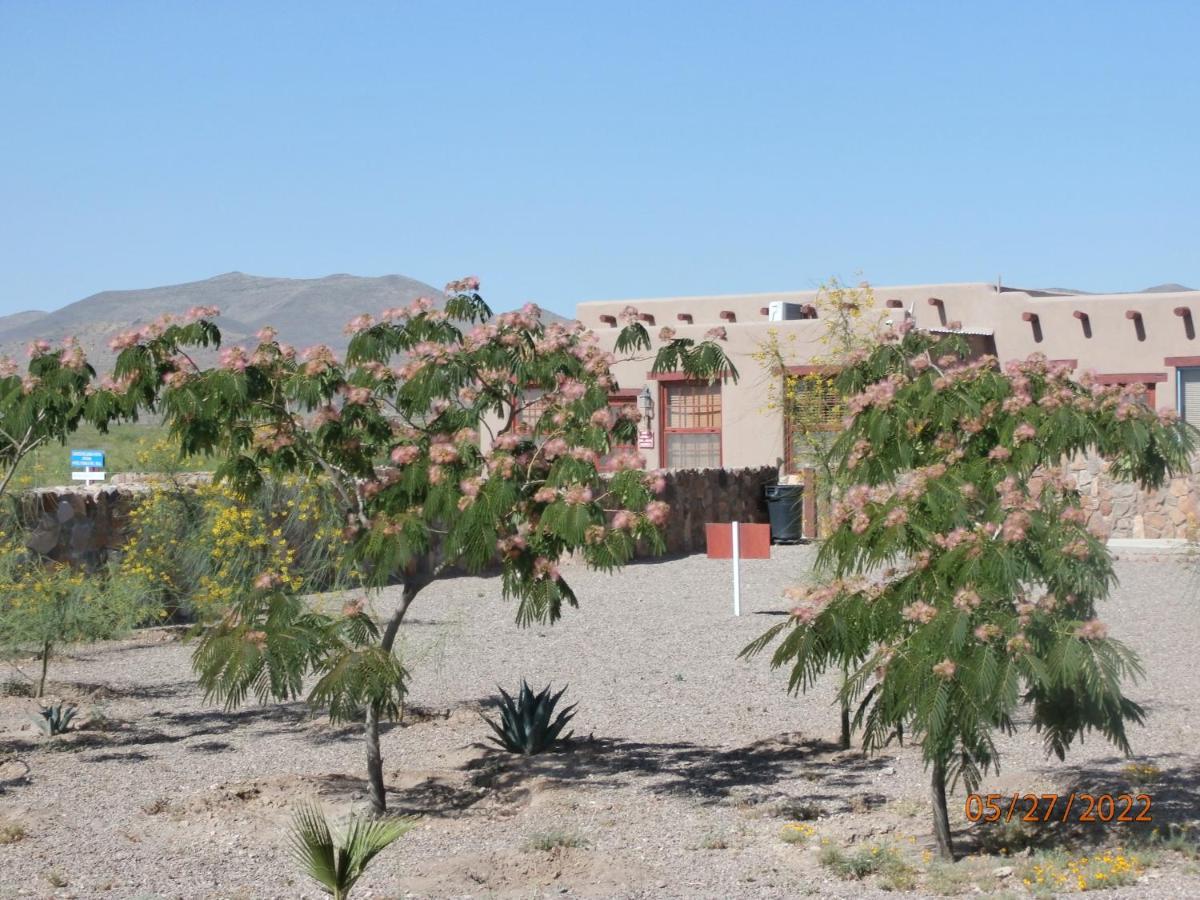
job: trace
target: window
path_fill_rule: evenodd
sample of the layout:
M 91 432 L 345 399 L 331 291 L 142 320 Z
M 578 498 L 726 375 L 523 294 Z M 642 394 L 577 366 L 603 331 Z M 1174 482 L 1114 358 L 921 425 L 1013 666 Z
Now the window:
M 1184 367 L 1177 369 L 1178 377 L 1178 411 L 1181 418 L 1195 426 L 1200 426 L 1200 366 L 1195 367 Z
M 842 429 L 842 420 L 845 413 L 843 399 L 835 387 L 836 368 L 821 366 L 808 366 L 791 368 L 783 381 L 783 397 L 785 456 L 785 472 L 796 473 L 815 464 L 814 456 L 826 449 L 834 436 Z
M 536 429 L 539 420 L 546 410 L 548 403 L 545 399 L 545 389 L 537 387 L 523 389 L 521 396 L 521 405 L 515 412 L 515 420 L 520 426 L 524 426 L 531 432 Z
M 716 468 L 721 466 L 721 387 L 719 383 L 673 382 L 667 381 L 661 385 L 662 455 L 663 465 L 669 468 Z
M 1145 388 L 1145 392 L 1142 396 L 1142 402 L 1152 409 L 1156 409 L 1156 384 L 1167 380 L 1167 375 L 1156 373 L 1143 373 L 1141 374 L 1103 374 L 1095 376 L 1095 381 L 1100 384 L 1115 385 L 1125 388 L 1131 385 L 1140 384 Z

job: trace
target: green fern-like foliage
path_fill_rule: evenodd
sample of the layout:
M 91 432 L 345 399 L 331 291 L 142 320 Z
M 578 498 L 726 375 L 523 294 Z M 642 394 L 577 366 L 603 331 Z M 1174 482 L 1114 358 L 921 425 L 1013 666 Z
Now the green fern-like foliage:
M 207 696 L 225 704 L 295 698 L 317 676 L 310 700 L 337 720 L 363 715 L 372 801 L 378 813 L 385 810 L 377 723 L 399 713 L 407 676 L 393 649 L 404 617 L 415 596 L 444 574 L 499 564 L 505 597 L 516 599 L 518 623 L 552 622 L 577 601 L 557 562 L 575 552 L 590 566 L 607 571 L 629 562 L 638 546 L 662 550 L 660 529 L 670 509 L 657 497 L 666 481 L 627 450 L 636 424 L 611 407 L 614 358 L 582 324 L 544 323 L 535 305 L 495 316 L 480 295 L 476 278 L 448 284 L 444 310 L 425 297 L 375 318 L 364 314 L 347 323 L 351 339 L 342 360 L 324 345 L 297 352 L 264 329 L 255 348 L 227 347 L 218 366 L 201 370 L 188 350 L 220 341 L 209 310 L 193 310 L 200 322 L 170 323 L 123 337 L 116 372 L 122 396 L 161 415 L 184 454 L 212 456 L 216 478 L 241 495 L 258 495 L 281 479 L 302 479 L 322 492 L 321 510 L 339 523 L 330 561 L 367 593 L 398 584 L 399 598 L 386 620 L 355 612 L 330 615 L 302 599 L 304 559 L 271 555 L 263 572 L 230 579 L 228 608 L 217 611 L 198 646 L 193 662 Z M 695 378 L 738 377 L 732 364 L 716 341 L 679 340 L 658 351 L 663 363 Z M 633 311 L 616 347 L 618 354 L 649 350 L 650 339 Z M 239 553 L 263 549 L 263 541 L 251 541 Z
M 831 667 L 848 673 L 840 700 L 856 713 L 865 749 L 877 750 L 902 733 L 918 740 L 933 771 L 974 790 L 985 772 L 1000 766 L 995 734 L 1013 732 L 1021 705 L 1027 706 L 1048 750 L 1061 758 L 1072 743 L 1094 730 L 1128 753 L 1127 724 L 1141 722 L 1143 710 L 1123 694 L 1122 684 L 1141 675 L 1140 663 L 1096 616 L 1116 579 L 1103 536 L 1090 530 L 1079 492 L 1063 463 L 1089 453 L 1111 462 L 1110 471 L 1151 489 L 1189 468 L 1195 429 L 1145 405 L 1137 391 L 1088 383 L 1038 357 L 1000 367 L 994 358 L 968 359 L 964 341 L 900 329 L 843 371 L 837 383 L 853 418 L 830 450 L 829 468 L 838 475 L 840 495 L 831 516 L 833 529 L 817 556 L 823 584 L 789 592 L 793 614 L 742 651 L 750 656 L 776 643 L 771 665 L 790 668 L 789 689 L 803 692 Z
M 496 734 L 490 740 L 510 752 L 528 756 L 544 752 L 570 739 L 571 733 L 561 736 L 561 732 L 574 716 L 575 703 L 554 714 L 555 708 L 568 687 L 553 695 L 549 685 L 537 694 L 533 693 L 524 679 L 516 700 L 502 689 L 499 722 L 483 717 Z
M 374 857 L 414 827 L 417 821 L 413 818 L 373 819 L 355 815 L 342 833 L 334 832 L 321 808 L 311 803 L 305 803 L 298 808 L 293 818 L 290 841 L 295 859 L 305 873 L 319 884 L 326 893 L 338 900 L 345 900 Z

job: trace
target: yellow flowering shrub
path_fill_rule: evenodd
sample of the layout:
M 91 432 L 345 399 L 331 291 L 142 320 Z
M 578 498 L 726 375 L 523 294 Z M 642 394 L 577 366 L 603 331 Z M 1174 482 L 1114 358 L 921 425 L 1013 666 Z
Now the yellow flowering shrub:
M 269 577 L 291 593 L 332 587 L 338 580 L 342 541 L 340 523 L 319 485 L 292 477 L 270 487 L 249 503 L 224 484 L 206 484 L 193 488 L 162 489 L 152 492 L 132 510 L 120 568 L 123 573 L 142 579 L 145 589 L 159 597 L 164 606 L 180 617 L 210 621 L 220 617 L 258 578 Z
M 1043 893 L 1049 891 L 1056 893 L 1081 892 L 1113 888 L 1133 884 L 1144 869 L 1136 855 L 1126 855 L 1122 848 L 1097 852 L 1091 855 L 1073 858 L 1067 857 L 1047 857 L 1031 862 L 1023 873 L 1023 884 L 1034 893 Z
M 112 569 L 88 574 L 79 568 L 43 559 L 25 548 L 18 532 L 0 530 L 0 655 L 11 658 L 35 653 L 40 659 L 40 673 L 24 673 L 37 683 L 37 697 L 43 694 L 50 660 L 59 646 L 119 637 L 135 626 L 154 619 L 160 611 L 126 579 Z
M 820 467 L 831 441 L 841 429 L 846 411 L 844 401 L 833 384 L 836 372 L 854 352 L 871 346 L 874 334 L 885 314 L 878 306 L 872 289 L 865 283 L 852 288 L 834 279 L 821 286 L 812 304 L 821 325 L 819 352 L 799 358 L 796 332 L 784 334 L 776 327 L 768 328 L 768 335 L 752 355 L 767 372 L 765 411 L 783 411 L 785 424 L 786 470 L 793 473 L 805 468 Z M 788 369 L 797 362 L 814 370 L 798 374 L 789 373 Z

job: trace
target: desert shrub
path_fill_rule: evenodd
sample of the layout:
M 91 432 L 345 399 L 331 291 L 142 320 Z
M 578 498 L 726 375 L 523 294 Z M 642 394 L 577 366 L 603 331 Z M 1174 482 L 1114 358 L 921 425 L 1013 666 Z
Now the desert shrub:
M 1126 853 L 1122 848 L 1112 849 L 1098 849 L 1087 855 L 1073 856 L 1061 850 L 1038 853 L 1022 865 L 1019 872 L 1022 882 L 1028 890 L 1036 896 L 1046 896 L 1069 892 L 1110 889 L 1135 884 L 1145 868 L 1139 856 Z
M 880 876 L 882 884 L 887 890 L 908 890 L 916 883 L 916 870 L 907 863 L 900 851 L 889 845 L 874 844 L 861 846 L 848 853 L 832 843 L 823 845 L 818 857 L 820 863 L 842 878 L 851 879 L 861 879 L 874 875 Z
M 120 572 L 140 581 L 148 597 L 153 597 L 174 620 L 210 622 L 220 618 L 239 595 L 250 589 L 265 570 L 278 574 L 289 591 L 304 593 L 333 589 L 354 584 L 353 572 L 343 567 L 344 545 L 338 511 L 329 501 L 329 493 L 318 483 L 294 477 L 266 481 L 262 491 L 247 499 L 225 484 L 204 484 L 193 487 L 162 487 L 153 491 L 131 510 L 129 528 L 120 563 Z
M 515 699 L 502 689 L 499 721 L 483 717 L 496 734 L 490 740 L 510 752 L 527 755 L 542 753 L 569 739 L 572 734 L 560 735 L 563 729 L 573 717 L 576 703 L 564 708 L 555 717 L 555 707 L 565 692 L 567 687 L 552 695 L 548 686 L 535 695 L 524 680 Z
M 77 712 L 77 706 L 61 701 L 57 703 L 41 706 L 38 717 L 34 720 L 45 735 L 52 737 L 67 733 L 71 728 L 71 724 Z
M 582 848 L 588 846 L 588 841 L 576 832 L 559 829 L 533 833 L 528 839 L 526 845 L 529 850 L 536 851 L 551 851 L 558 848 Z
M 160 611 L 139 589 L 138 585 L 112 568 L 89 574 L 75 567 L 46 560 L 25 548 L 15 536 L 0 538 L 0 654 L 12 660 L 26 654 L 36 654 L 40 662 L 40 673 L 26 676 L 36 684 L 35 696 L 43 697 L 50 661 L 59 646 L 120 637 L 137 625 L 156 619 Z
M 780 836 L 785 843 L 794 844 L 806 844 L 816 833 L 817 829 L 813 826 L 804 821 L 788 822 L 781 830 Z
M 337 900 L 345 900 L 374 857 L 417 825 L 414 818 L 374 819 L 362 816 L 352 816 L 346 827 L 339 832 L 331 827 L 323 812 L 313 804 L 300 805 L 294 816 L 290 837 L 294 857 L 305 873 Z

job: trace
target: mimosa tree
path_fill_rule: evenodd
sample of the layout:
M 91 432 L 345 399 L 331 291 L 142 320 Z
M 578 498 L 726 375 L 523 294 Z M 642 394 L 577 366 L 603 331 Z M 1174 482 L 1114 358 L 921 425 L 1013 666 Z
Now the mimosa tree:
M 957 334 L 940 339 L 914 331 L 906 320 L 871 351 L 850 360 L 836 386 L 847 399 L 848 418 L 830 457 L 842 491 L 833 511 L 833 531 L 819 552 L 817 567 L 828 583 L 792 592 L 793 613 L 742 652 L 753 656 L 778 639 L 771 665 L 791 667 L 790 690 L 805 691 L 831 667 L 850 672 L 840 697 L 857 708 L 856 726 L 863 728 L 865 750 L 878 751 L 902 731 L 919 741 L 931 778 L 935 836 L 942 855 L 952 857 L 945 791 L 960 779 L 973 791 L 984 773 L 1000 764 L 994 734 L 1013 731 L 1016 714 L 1025 705 L 1048 750 L 1061 758 L 1072 743 L 1092 729 L 1128 753 L 1127 722 L 1140 722 L 1145 711 L 1122 693 L 1122 682 L 1141 674 L 1139 662 L 1096 615 L 1115 580 L 1110 555 L 1102 538 L 1088 530 L 1079 492 L 1062 467 L 1074 455 L 1092 453 L 1108 461 L 1111 473 L 1152 489 L 1188 467 L 1194 432 L 1168 411 L 1158 414 L 1143 404 L 1139 392 L 1094 384 L 1036 357 L 1000 368 L 993 357 L 967 361 L 965 342 Z
M 28 364 L 23 368 L 12 358 L 0 357 L 0 498 L 5 495 L 22 462 L 32 453 L 52 443 L 62 443 L 84 421 L 103 429 L 117 417 L 135 412 L 122 393 L 110 389 L 117 386 L 109 381 L 97 381 L 96 374 L 76 339 L 68 339 L 56 347 L 46 340 L 32 341 L 28 347 Z
M 535 306 L 493 317 L 473 278 L 451 284 L 444 310 L 423 299 L 376 319 L 361 315 L 347 326 L 352 336 L 345 361 L 321 345 L 298 353 L 264 329 L 255 348 L 226 347 L 216 368 L 201 371 L 186 354 L 195 333 L 177 325 L 149 338 L 134 333 L 123 337 L 116 372 L 135 399 L 158 408 L 186 454 L 214 454 L 217 475 L 249 495 L 272 477 L 297 473 L 318 482 L 334 495 L 345 517 L 346 554 L 367 593 L 398 583 L 400 600 L 390 614 L 378 619 L 366 597 L 350 601 L 337 613 L 321 612 L 292 591 L 283 567 L 271 568 L 240 589 L 225 616 L 203 634 L 193 660 L 208 696 L 233 707 L 252 695 L 261 700 L 299 696 L 307 673 L 319 676 L 308 698 L 338 722 L 364 711 L 369 794 L 376 813 L 386 810 L 378 723 L 398 714 L 408 677 L 393 647 L 408 609 L 426 585 L 460 567 L 472 572 L 498 560 L 505 595 L 516 599 L 518 622 L 553 621 L 577 599 L 557 567 L 561 556 L 577 551 L 589 566 L 609 571 L 629 560 L 638 542 L 659 548 L 668 506 L 654 497 L 664 487 L 661 476 L 642 471 L 642 457 L 614 448 L 632 443 L 637 417 L 610 409 L 612 358 L 580 324 L 544 326 Z M 733 370 L 718 343 L 671 339 L 660 351 L 663 363 L 690 373 Z M 650 350 L 650 338 L 631 310 L 617 346 L 619 352 Z M 217 334 L 206 309 L 197 311 L 207 336 Z

